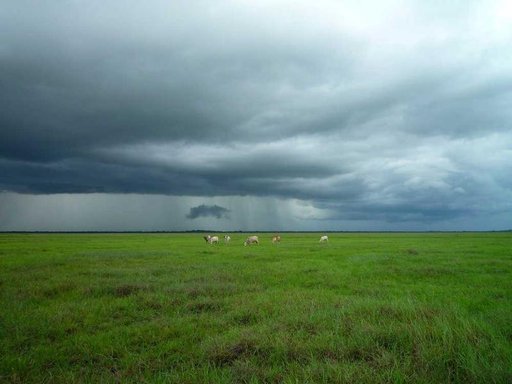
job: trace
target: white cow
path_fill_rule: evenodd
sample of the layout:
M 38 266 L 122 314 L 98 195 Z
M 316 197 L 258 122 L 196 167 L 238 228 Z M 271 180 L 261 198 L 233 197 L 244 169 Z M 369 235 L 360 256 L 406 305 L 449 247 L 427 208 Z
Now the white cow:
M 212 236 L 208 235 L 203 237 L 207 243 L 212 244 L 216 243 L 217 245 L 219 241 L 219 240 L 218 236 Z
M 321 235 L 319 242 L 328 242 L 328 236 L 324 235 L 322 237 Z
M 244 245 L 245 246 L 253 244 L 259 244 L 258 236 L 250 236 L 245 240 Z
M 228 235 L 225 235 L 224 238 L 225 243 L 229 243 L 231 239 L 232 238 Z
M 278 235 L 274 235 L 272 238 L 272 242 L 274 245 L 277 241 L 278 244 L 281 240 L 281 237 Z

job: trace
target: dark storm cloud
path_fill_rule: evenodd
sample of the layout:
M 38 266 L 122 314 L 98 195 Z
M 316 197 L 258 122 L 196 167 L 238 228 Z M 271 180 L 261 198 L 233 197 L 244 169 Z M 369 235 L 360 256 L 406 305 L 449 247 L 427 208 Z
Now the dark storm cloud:
M 201 217 L 213 217 L 218 219 L 225 218 L 229 218 L 228 214 L 230 213 L 229 209 L 216 205 L 211 206 L 202 204 L 191 208 L 189 213 L 186 217 L 189 219 L 195 219 Z
M 268 196 L 306 200 L 326 213 L 323 218 L 377 219 L 387 222 L 441 220 L 483 213 L 510 209 L 511 186 L 506 172 L 511 166 L 512 60 L 507 49 L 512 41 L 510 7 L 504 2 L 458 2 L 436 6 L 418 2 L 308 2 L 278 1 L 251 5 L 239 2 L 112 1 L 62 2 L 13 1 L 0 5 L 0 190 L 34 194 L 103 192 L 108 193 L 162 194 L 178 196 Z

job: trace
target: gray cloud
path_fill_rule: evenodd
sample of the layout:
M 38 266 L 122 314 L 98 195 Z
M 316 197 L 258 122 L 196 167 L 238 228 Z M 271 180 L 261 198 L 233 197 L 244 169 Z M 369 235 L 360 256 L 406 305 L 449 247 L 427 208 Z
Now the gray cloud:
M 393 223 L 428 225 L 456 219 L 481 220 L 511 209 L 512 187 L 507 173 L 512 166 L 511 104 L 512 58 L 507 54 L 512 38 L 512 11 L 506 2 L 453 2 L 441 5 L 422 2 L 330 2 L 269 1 L 258 5 L 226 1 L 196 3 L 157 1 L 56 2 L 48 4 L 28 0 L 3 4 L 0 10 L 0 103 L 0 190 L 28 194 L 80 194 L 89 193 L 185 196 L 209 198 L 233 196 L 298 199 L 323 212 L 320 220 Z
M 189 219 L 195 219 L 201 217 L 213 217 L 217 219 L 225 218 L 229 218 L 229 214 L 230 210 L 226 208 L 216 205 L 208 205 L 202 204 L 195 207 L 190 208 L 190 213 L 185 216 Z

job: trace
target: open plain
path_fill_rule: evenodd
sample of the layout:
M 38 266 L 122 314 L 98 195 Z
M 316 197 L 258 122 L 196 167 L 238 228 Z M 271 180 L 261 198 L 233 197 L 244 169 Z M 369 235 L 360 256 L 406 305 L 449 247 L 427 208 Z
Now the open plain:
M 247 234 L 231 233 L 231 243 L 207 244 L 200 234 L 0 234 L 0 381 L 10 383 L 144 383 L 402 383 L 512 383 L 512 232 L 496 233 L 329 233 L 329 243 L 320 243 L 318 233 L 281 233 L 281 243 L 271 244 L 272 234 L 260 233 L 260 245 L 242 246 Z

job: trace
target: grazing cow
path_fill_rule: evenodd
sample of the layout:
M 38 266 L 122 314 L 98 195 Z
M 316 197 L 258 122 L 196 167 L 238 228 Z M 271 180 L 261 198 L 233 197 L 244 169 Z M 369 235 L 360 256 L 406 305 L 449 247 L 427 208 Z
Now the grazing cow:
M 274 235 L 272 238 L 272 243 L 274 244 L 276 243 L 280 243 L 281 239 L 282 238 L 278 235 Z
M 245 240 L 244 245 L 245 246 L 253 244 L 259 244 L 258 236 L 250 236 Z
M 325 236 L 321 236 L 319 242 L 328 242 L 328 236 L 324 235 Z
M 212 236 L 208 235 L 203 237 L 207 243 L 211 244 L 220 242 L 218 236 Z
M 228 235 L 225 235 L 224 238 L 225 243 L 229 243 L 231 239 L 232 238 Z

